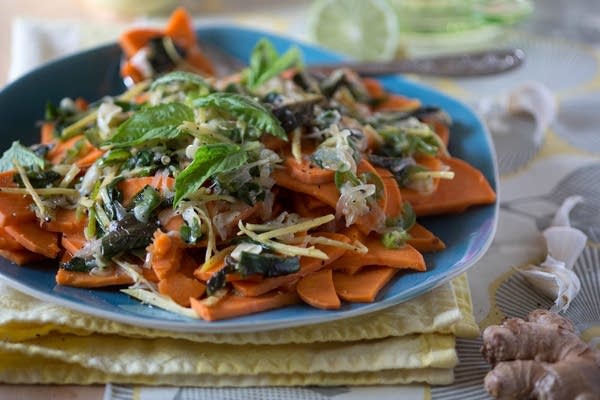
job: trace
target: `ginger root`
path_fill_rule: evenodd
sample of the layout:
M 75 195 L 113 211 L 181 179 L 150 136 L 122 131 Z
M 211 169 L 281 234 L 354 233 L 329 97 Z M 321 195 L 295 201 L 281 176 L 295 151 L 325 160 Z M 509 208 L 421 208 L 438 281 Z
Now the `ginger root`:
M 568 319 L 546 310 L 535 310 L 528 315 L 526 320 L 518 318 L 509 318 L 500 325 L 490 326 L 484 330 L 482 352 L 487 361 L 495 367 L 485 377 L 484 386 L 493 397 L 501 399 L 538 399 L 551 400 L 568 399 L 583 400 L 600 399 L 600 351 L 589 346 L 579 338 L 572 323 Z

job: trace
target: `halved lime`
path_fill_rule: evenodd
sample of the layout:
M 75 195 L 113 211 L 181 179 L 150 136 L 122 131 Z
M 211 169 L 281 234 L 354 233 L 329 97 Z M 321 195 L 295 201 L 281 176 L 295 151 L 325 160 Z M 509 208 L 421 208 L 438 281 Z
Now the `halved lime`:
M 394 57 L 398 48 L 399 38 L 399 31 L 396 13 L 386 0 L 317 0 L 309 10 L 309 33 L 315 42 L 329 49 L 363 60 L 388 60 Z

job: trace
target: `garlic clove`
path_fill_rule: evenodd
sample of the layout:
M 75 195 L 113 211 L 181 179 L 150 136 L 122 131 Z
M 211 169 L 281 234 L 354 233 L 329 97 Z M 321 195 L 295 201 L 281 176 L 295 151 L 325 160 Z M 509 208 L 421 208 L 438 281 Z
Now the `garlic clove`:
M 507 104 L 507 109 L 509 113 L 524 113 L 532 115 L 536 122 L 536 129 L 533 136 L 536 143 L 540 143 L 542 139 L 543 134 L 556 117 L 557 111 L 557 102 L 556 98 L 549 88 L 538 82 L 527 82 L 511 91 L 508 95 Z
M 580 256 L 584 249 L 587 241 L 587 236 L 581 231 L 575 228 L 568 226 L 553 226 L 546 229 L 543 233 L 547 246 L 547 254 L 554 259 L 563 262 L 565 269 L 572 270 L 577 258 Z
M 554 311 L 562 311 L 566 310 L 571 302 L 581 289 L 581 284 L 579 279 L 573 271 L 567 269 L 559 265 L 563 263 L 558 262 L 557 266 L 541 267 L 533 265 L 517 268 L 519 271 L 537 292 L 549 298 L 554 299 L 555 303 L 551 310 Z
M 573 208 L 578 204 L 584 201 L 583 196 L 571 196 L 565 199 L 560 207 L 556 213 L 554 218 L 550 226 L 571 226 L 570 221 L 569 215 Z

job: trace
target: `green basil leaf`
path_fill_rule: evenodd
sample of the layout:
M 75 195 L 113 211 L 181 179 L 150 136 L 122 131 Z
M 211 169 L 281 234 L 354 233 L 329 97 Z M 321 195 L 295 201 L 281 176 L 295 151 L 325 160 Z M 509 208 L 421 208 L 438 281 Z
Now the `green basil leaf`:
M 176 206 L 180 200 L 199 189 L 206 181 L 218 173 L 230 171 L 238 168 L 245 164 L 247 160 L 247 152 L 234 144 L 219 143 L 215 144 L 210 144 L 200 147 L 196 152 L 193 161 L 176 177 L 174 205 Z
M 14 169 L 13 160 L 16 160 L 22 167 L 36 167 L 43 168 L 45 164 L 44 159 L 40 157 L 28 148 L 20 144 L 20 141 L 14 141 L 9 149 L 5 151 L 0 159 L 0 173 Z
M 111 145 L 115 147 L 126 147 L 149 143 L 153 144 L 157 141 L 167 141 L 177 138 L 186 133 L 179 127 L 184 121 L 194 121 L 194 113 L 192 109 L 181 103 L 166 103 L 144 109 L 135 113 L 126 121 L 118 127 L 116 133 L 103 145 Z
M 186 89 L 195 89 L 206 94 L 213 90 L 210 84 L 202 77 L 200 75 L 185 71 L 175 71 L 164 75 L 154 81 L 150 87 L 150 90 L 154 90 L 159 87 L 168 85 L 177 84 L 182 86 Z
M 222 113 L 224 112 L 254 128 L 261 132 L 269 133 L 282 139 L 287 140 L 287 136 L 280 123 L 271 112 L 258 102 L 250 97 L 241 94 L 217 92 L 195 100 L 193 106 L 201 108 L 213 108 Z
M 302 63 L 301 54 L 297 47 L 290 48 L 287 52 L 280 56 L 272 43 L 265 39 L 261 39 L 254 48 L 250 59 L 249 68 L 245 71 L 244 76 L 246 85 L 251 89 L 255 89 L 272 78 L 279 75 L 282 72 L 294 66 L 300 66 Z
M 133 211 L 134 215 L 138 221 L 146 223 L 148 222 L 152 213 L 161 203 L 161 197 L 158 191 L 154 188 L 152 186 L 146 185 L 143 190 L 136 195 L 134 199 L 134 206 Z

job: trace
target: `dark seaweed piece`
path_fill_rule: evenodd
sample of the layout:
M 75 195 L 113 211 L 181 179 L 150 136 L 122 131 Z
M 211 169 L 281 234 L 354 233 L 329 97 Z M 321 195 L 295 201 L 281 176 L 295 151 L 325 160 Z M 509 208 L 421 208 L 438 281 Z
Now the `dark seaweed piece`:
M 106 235 L 101 240 L 100 252 L 104 258 L 109 259 L 125 251 L 139 248 L 143 248 L 151 244 L 152 236 L 157 227 L 156 221 L 151 221 L 146 223 L 138 221 L 133 214 L 128 214 L 119 221 L 112 222 Z
M 356 79 L 349 76 L 349 72 L 347 70 L 339 69 L 334 71 L 328 76 L 320 82 L 320 89 L 324 96 L 331 98 L 340 88 L 345 87 L 348 89 L 356 101 L 368 104 L 371 100 L 371 98 L 365 89 Z
M 43 144 L 39 143 L 41 144 L 35 144 L 31 146 L 30 145 L 30 150 L 39 157 L 41 158 L 45 158 L 48 153 L 54 146 L 54 144 Z
M 266 277 L 273 277 L 290 274 L 299 271 L 300 267 L 299 257 L 284 257 L 268 253 L 256 254 L 242 251 L 236 266 L 236 271 L 240 273 L 243 277 L 257 274 Z
M 306 126 L 311 124 L 314 118 L 314 105 L 322 101 L 322 96 L 314 96 L 308 97 L 302 100 L 286 103 L 280 95 L 280 97 L 275 97 L 270 101 L 266 101 L 273 114 L 279 121 L 283 129 L 288 133 L 297 128 L 302 126 Z M 266 98 L 270 97 L 268 94 Z
M 161 36 L 150 39 L 147 46 L 150 50 L 148 56 L 148 60 L 154 71 L 154 72 L 158 74 L 170 71 L 176 67 L 178 60 L 174 60 L 166 49 L 166 46 L 172 46 L 182 60 L 186 55 L 186 50 L 175 43 L 167 36 Z
M 68 271 L 77 272 L 89 272 L 97 266 L 96 260 L 92 258 L 87 260 L 80 257 L 74 257 L 68 261 L 60 264 L 60 268 L 64 269 Z
M 206 284 L 206 292 L 208 296 L 212 296 L 219 290 L 225 287 L 226 283 L 226 275 L 230 273 L 234 272 L 234 265 L 229 263 L 228 264 L 227 260 L 225 266 L 216 272 L 212 274 L 212 275 L 208 280 Z
M 388 157 L 375 154 L 370 154 L 368 157 L 370 162 L 375 165 L 387 169 L 395 175 L 399 175 L 407 168 L 416 164 L 415 160 L 411 157 Z
M 321 94 L 321 91 L 319 87 L 319 77 L 315 75 L 302 70 L 294 74 L 292 81 L 298 86 L 306 92 L 311 93 L 317 94 Z
M 26 172 L 27 177 L 34 188 L 44 188 L 53 186 L 53 183 L 62 178 L 62 176 L 53 170 L 49 170 L 43 171 L 35 169 L 31 169 Z M 18 173 L 13 176 L 13 181 L 19 185 L 20 187 L 24 187 L 23 181 Z

